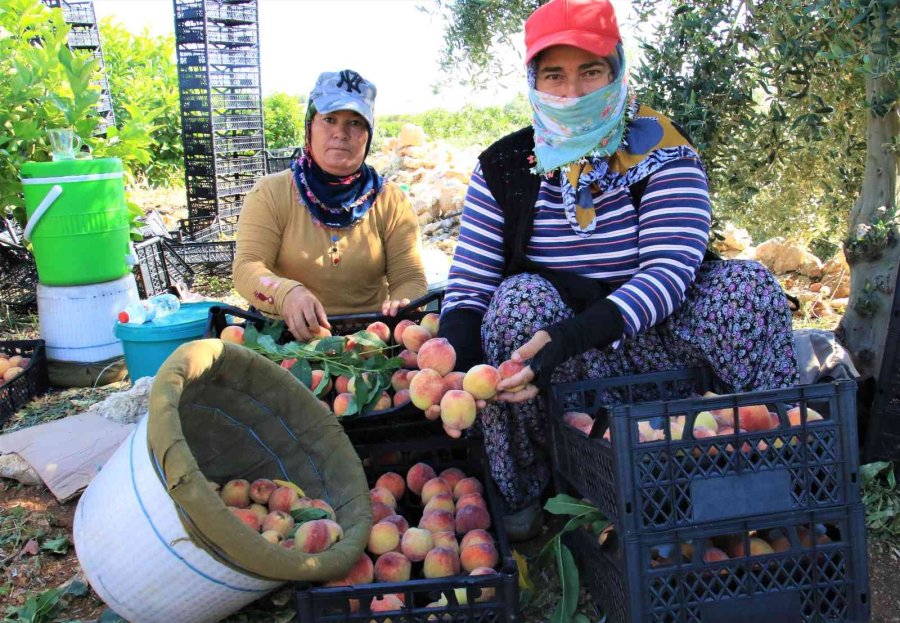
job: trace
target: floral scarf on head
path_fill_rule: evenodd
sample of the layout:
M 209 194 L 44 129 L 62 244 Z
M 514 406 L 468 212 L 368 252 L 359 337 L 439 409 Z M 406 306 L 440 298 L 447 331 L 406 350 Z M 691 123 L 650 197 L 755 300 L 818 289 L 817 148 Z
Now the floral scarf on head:
M 315 161 L 310 145 L 310 133 L 311 121 L 316 111 L 311 102 L 307 110 L 306 125 L 306 143 L 301 157 L 292 163 L 291 168 L 294 182 L 300 202 L 307 207 L 315 221 L 329 228 L 345 228 L 356 224 L 362 219 L 375 202 L 383 186 L 383 179 L 372 167 L 363 163 L 358 171 L 348 176 L 341 177 L 333 175 L 323 170 Z M 366 148 L 368 154 L 373 132 L 369 127 L 369 137 Z

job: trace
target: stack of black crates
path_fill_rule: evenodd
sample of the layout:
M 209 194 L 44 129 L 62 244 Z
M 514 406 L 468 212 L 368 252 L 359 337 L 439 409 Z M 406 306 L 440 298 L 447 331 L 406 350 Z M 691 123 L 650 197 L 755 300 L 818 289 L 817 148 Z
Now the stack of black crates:
M 68 45 L 70 49 L 89 52 L 99 63 L 100 76 L 97 83 L 101 91 L 101 96 L 98 105 L 98 112 L 101 120 L 95 134 L 101 135 L 105 134 L 108 127 L 115 125 L 115 120 L 112 99 L 102 51 L 100 34 L 92 0 L 73 1 L 67 0 L 43 0 L 48 7 L 61 9 L 66 23 L 70 25 L 71 29 L 68 36 Z
M 551 392 L 554 466 L 562 488 L 570 488 L 599 508 L 612 521 L 613 531 L 598 535 L 586 529 L 576 529 L 565 536 L 580 568 L 583 581 L 611 623 L 799 623 L 843 623 L 868 621 L 869 604 L 864 511 L 861 503 L 854 381 L 844 381 L 728 395 L 708 369 L 692 369 L 554 385 Z M 714 414 L 735 420 L 733 431 L 708 426 Z M 571 412 L 585 413 L 595 419 L 589 433 L 583 432 L 591 422 Z
M 262 99 L 260 86 L 258 12 L 257 0 L 174 0 L 176 38 L 186 175 L 188 218 L 182 229 L 194 241 L 211 241 L 234 233 L 244 197 L 258 178 L 266 173 Z

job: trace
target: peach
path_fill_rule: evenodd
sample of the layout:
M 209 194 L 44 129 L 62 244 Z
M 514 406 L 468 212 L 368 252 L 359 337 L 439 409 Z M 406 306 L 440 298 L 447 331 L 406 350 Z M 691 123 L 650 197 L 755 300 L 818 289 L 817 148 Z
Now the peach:
M 396 392 L 392 400 L 393 407 L 399 407 L 406 404 L 410 402 L 410 393 L 408 389 L 401 389 Z
M 305 522 L 298 527 L 294 535 L 294 548 L 307 553 L 317 553 L 328 549 L 337 539 L 337 535 L 329 524 L 334 523 L 324 519 Z
M 329 519 L 323 519 L 318 521 L 324 522 L 328 530 L 330 538 L 333 543 L 339 541 L 343 538 L 344 534 L 343 529 L 337 522 Z
M 694 430 L 698 427 L 704 427 L 714 432 L 717 431 L 719 425 L 712 413 L 708 411 L 701 411 L 696 416 L 694 422 Z
M 703 560 L 706 563 L 720 562 L 729 559 L 729 556 L 724 551 L 717 547 L 710 546 L 704 551 Z
M 472 394 L 475 399 L 486 400 L 492 398 L 496 393 L 496 386 L 500 382 L 501 378 L 499 371 L 492 366 L 485 364 L 478 364 L 469 369 L 465 375 L 462 388 Z
M 451 494 L 451 489 L 448 483 L 440 478 L 436 477 L 431 479 L 424 484 L 420 493 L 423 503 L 427 504 L 434 495 L 441 493 Z
M 244 328 L 236 325 L 229 325 L 222 330 L 219 337 L 222 341 L 237 344 L 243 344 L 244 340 Z
M 8 358 L 8 363 L 10 367 L 18 367 L 22 368 L 23 367 L 22 363 L 23 357 L 19 355 L 14 355 Z
M 387 594 L 382 597 L 373 597 L 370 606 L 370 612 L 375 613 L 386 612 L 398 610 L 403 610 L 404 604 L 400 597 L 394 594 Z M 384 619 L 384 623 L 388 623 L 391 619 Z
M 433 547 L 442 547 L 449 548 L 458 554 L 460 547 L 459 543 L 453 531 L 448 530 L 446 531 L 442 531 L 432 532 L 432 539 Z
M 402 535 L 400 547 L 403 554 L 411 561 L 416 562 L 424 560 L 426 555 L 433 547 L 432 533 L 426 529 L 418 528 L 410 528 Z
M 7 370 L 11 367 L 9 364 L 8 359 L 4 358 L 5 357 L 0 357 L 0 380 Z
M 492 568 L 499 562 L 499 557 L 496 549 L 493 544 L 483 543 L 474 543 L 461 548 L 459 556 L 461 566 L 466 572 L 470 572 L 479 567 L 488 567 Z
M 403 349 L 398 355 L 404 368 L 410 369 L 413 372 L 417 370 L 417 354 L 408 349 Z M 412 376 L 409 372 L 407 375 L 407 380 L 411 382 Z
M 382 411 L 388 409 L 392 407 L 392 399 L 387 391 L 382 391 L 381 395 L 372 407 L 372 411 Z
M 279 365 L 286 370 L 290 370 L 297 363 L 298 359 L 296 358 L 289 358 L 281 361 Z
M 337 394 L 345 393 L 350 393 L 349 386 L 350 381 L 350 377 L 344 375 L 340 375 L 334 378 L 334 384 L 335 390 Z
M 377 486 L 370 490 L 370 495 L 372 503 L 379 502 L 388 506 L 392 509 L 396 509 L 397 504 L 396 499 L 390 490 L 384 487 Z
M 793 407 L 787 411 L 787 416 L 792 427 L 801 425 L 801 411 L 800 407 Z M 823 420 L 823 417 L 817 412 L 807 406 L 806 414 L 807 412 L 807 422 L 810 422 Z
M 396 549 L 400 544 L 400 535 L 398 527 L 393 523 L 381 521 L 373 525 L 371 529 L 367 547 L 369 551 L 377 556 Z
M 375 483 L 376 488 L 386 488 L 393 496 L 395 501 L 401 499 L 405 493 L 406 487 L 405 481 L 401 475 L 394 472 L 386 472 L 379 477 Z
M 434 532 L 449 531 L 454 529 L 454 514 L 448 511 L 440 510 L 433 510 L 424 514 L 419 522 L 419 527 Z
M 347 384 L 347 393 L 356 395 L 357 382 L 360 377 L 367 383 L 369 387 L 371 387 L 374 379 L 372 374 L 368 372 L 364 372 L 358 377 L 354 376 L 350 378 Z
M 474 505 L 469 505 L 458 510 L 455 520 L 455 529 L 458 534 L 464 534 L 475 529 L 488 529 L 491 525 L 491 520 L 489 512 L 481 507 Z
M 440 401 L 441 410 L 440 417 L 445 426 L 457 430 L 464 430 L 472 426 L 476 420 L 477 410 L 475 400 L 471 394 L 465 391 L 459 390 L 449 390 L 442 397 Z
M 381 321 L 375 321 L 367 326 L 365 330 L 373 334 L 386 344 L 390 343 L 391 331 L 387 324 Z
M 250 504 L 250 497 L 249 493 L 250 483 L 244 479 L 235 479 L 226 483 L 222 490 L 221 495 L 222 499 L 226 506 L 230 506 L 240 508 L 247 508 Z
M 295 522 L 292 516 L 288 513 L 281 511 L 271 511 L 264 519 L 262 523 L 262 531 L 274 531 L 278 533 L 283 537 L 287 537 L 294 529 Z
M 407 380 L 410 384 L 411 383 L 414 377 L 418 374 L 419 370 L 417 369 L 412 369 L 414 370 L 409 370 L 407 374 Z
M 786 551 L 790 549 L 790 539 L 782 533 L 779 532 L 768 535 L 768 541 L 774 552 L 779 553 Z
M 249 510 L 253 511 L 259 517 L 261 525 L 265 518 L 269 513 L 268 508 L 264 505 L 254 503 L 249 506 Z
M 460 480 L 466 477 L 465 473 L 460 468 L 451 467 L 443 470 L 438 476 L 442 478 L 449 484 L 452 490 Z
M 264 531 L 261 535 L 264 539 L 273 544 L 277 545 L 283 541 L 284 537 L 278 532 L 274 530 L 267 530 L 269 531 Z
M 373 502 L 371 506 L 373 523 L 379 522 L 385 518 L 395 514 L 394 509 L 382 502 Z
M 478 479 L 474 477 L 467 477 L 458 482 L 453 491 L 454 498 L 458 500 L 465 495 L 472 493 L 478 493 L 483 494 L 484 490 L 482 485 Z
M 391 377 L 391 386 L 396 391 L 404 390 L 404 389 L 408 390 L 409 386 L 409 381 L 407 377 L 409 370 L 402 368 L 394 372 Z
M 586 435 L 590 435 L 595 420 L 587 414 L 580 412 L 565 412 L 563 415 L 563 421 L 568 425 L 580 431 Z
M 465 375 L 465 373 L 458 371 L 453 371 L 444 376 L 445 387 L 446 386 L 448 390 L 463 390 L 463 386 Z
M 409 470 L 406 477 L 406 483 L 409 490 L 416 495 L 420 495 L 425 484 L 430 480 L 436 477 L 434 469 L 429 465 L 420 462 L 412 466 Z
M 404 347 L 414 353 L 418 353 L 423 344 L 433 337 L 427 329 L 417 325 L 412 324 L 404 329 L 402 335 L 402 343 Z
M 417 363 L 419 369 L 434 369 L 440 376 L 445 376 L 453 371 L 456 361 L 456 355 L 455 350 L 446 338 L 432 338 L 423 343 L 417 352 Z
M 271 494 L 278 487 L 272 480 L 260 478 L 254 481 L 249 487 L 249 496 L 252 501 L 261 504 L 267 504 Z
M 287 487 L 277 487 L 270 495 L 268 502 L 269 510 L 274 511 L 290 512 L 292 504 L 299 500 L 299 496 L 294 489 Z
M 450 548 L 442 547 L 436 547 L 429 551 L 425 558 L 423 568 L 423 573 L 426 578 L 436 578 L 452 576 L 458 574 L 460 570 L 460 562 L 456 552 Z
M 763 405 L 752 405 L 750 406 L 743 406 L 739 407 L 738 416 L 741 427 L 749 432 L 768 430 L 772 427 L 768 409 Z
M 432 406 L 440 404 L 442 398 L 446 390 L 443 378 L 436 371 L 429 369 L 419 371 L 411 380 L 409 390 L 412 403 L 418 408 L 424 411 Z
M 509 360 L 500 363 L 497 369 L 502 379 L 505 379 L 514 376 L 524 369 L 525 365 L 520 362 Z M 520 385 L 506 390 L 508 392 L 515 392 L 524 389 L 524 385 Z
M 730 408 L 724 408 L 722 409 L 714 409 L 709 411 L 713 416 L 719 427 L 726 426 L 734 427 L 734 409 Z
M 326 501 L 319 499 L 310 499 L 310 508 L 317 508 L 326 512 L 328 516 L 332 521 L 336 520 L 336 514 L 333 509 Z M 271 510 L 271 503 L 270 508 Z
M 456 503 L 455 509 L 457 512 L 463 508 L 470 505 L 478 506 L 488 511 L 487 503 L 481 493 L 472 493 L 471 494 L 467 494 L 459 498 Z
M 394 344 L 395 343 L 399 345 L 402 344 L 402 333 L 406 328 L 415 324 L 412 320 L 407 319 L 403 319 L 398 322 L 395 326 L 393 333 Z
M 402 536 L 409 529 L 409 525 L 405 517 L 401 515 L 397 514 L 393 514 L 383 518 L 380 521 L 390 522 L 397 526 L 399 532 Z
M 367 584 L 374 581 L 374 566 L 370 557 L 366 554 L 362 553 L 349 571 L 346 579 L 352 585 L 363 584 Z
M 339 417 L 343 415 L 348 411 L 351 400 L 355 398 L 353 394 L 349 393 L 340 393 L 334 398 L 333 409 L 334 414 Z
M 296 501 L 292 502 L 289 509 L 289 512 L 293 511 L 307 508 L 311 508 L 311 504 L 312 500 L 307 497 L 299 497 Z
M 315 332 L 310 331 L 311 340 L 316 339 L 320 339 L 332 336 L 332 334 L 330 330 L 320 325 Z
M 456 509 L 451 493 L 437 493 L 431 497 L 423 509 L 423 513 L 433 510 L 442 510 L 454 513 Z
M 315 395 L 322 395 L 329 392 L 332 387 L 332 383 L 331 378 L 322 370 L 316 369 L 312 371 L 311 390 L 317 394 Z M 324 386 L 319 392 L 319 388 L 324 382 Z
M 295 544 L 295 541 L 292 537 L 291 539 L 287 539 L 283 540 L 280 544 L 282 548 L 289 549 L 293 549 Z
M 437 313 L 427 313 L 419 322 L 420 326 L 429 331 L 432 336 L 437 336 L 438 334 L 440 317 Z
M 460 547 L 463 548 L 478 543 L 486 543 L 494 545 L 494 540 L 490 533 L 483 529 L 475 529 L 465 534 L 460 541 Z
M 404 582 L 410 580 L 411 570 L 411 561 L 403 554 L 398 552 L 390 551 L 379 556 L 374 565 L 374 574 L 376 582 Z
M 259 532 L 260 528 L 260 523 L 259 516 L 253 511 L 247 508 L 240 508 L 229 506 L 229 510 L 245 524 L 255 532 Z
M 492 587 L 488 588 L 481 588 L 481 593 L 479 597 L 475 598 L 474 602 L 483 602 L 493 600 L 496 594 L 496 589 Z M 470 572 L 469 576 L 490 575 L 497 574 L 496 570 L 490 567 L 478 567 Z
M 750 556 L 758 556 L 775 553 L 771 545 L 760 538 L 754 537 L 749 539 L 750 543 Z M 744 542 L 742 538 L 735 538 L 731 543 L 727 553 L 734 558 L 745 557 Z

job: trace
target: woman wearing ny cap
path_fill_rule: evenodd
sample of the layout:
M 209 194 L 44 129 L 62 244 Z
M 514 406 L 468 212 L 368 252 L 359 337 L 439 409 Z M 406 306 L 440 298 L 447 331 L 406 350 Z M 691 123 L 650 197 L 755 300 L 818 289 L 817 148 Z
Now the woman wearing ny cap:
M 282 317 L 295 338 L 307 340 L 322 327 L 329 328 L 328 315 L 380 310 L 383 314 L 396 315 L 398 309 L 426 293 L 426 281 L 421 259 L 418 223 L 408 198 L 398 186 L 384 181 L 374 169 L 364 163 L 373 137 L 375 86 L 353 70 L 321 73 L 311 93 L 306 116 L 306 141 L 302 155 L 285 171 L 263 177 L 246 196 L 238 226 L 236 254 L 233 269 L 237 291 L 263 313 Z
M 664 116 L 638 103 L 628 85 L 628 75 L 614 9 L 608 0 L 554 0 L 536 10 L 525 23 L 526 60 L 534 124 L 502 139 L 482 153 L 470 183 L 440 323 L 441 333 L 456 347 L 459 370 L 483 361 L 495 365 L 511 358 L 528 364 L 521 373 L 501 382 L 497 398 L 483 406 L 479 418 L 492 471 L 509 511 L 504 520 L 513 539 L 529 538 L 541 525 L 540 501 L 551 478 L 548 443 L 549 425 L 544 393 L 550 382 L 611 377 L 706 365 L 736 391 L 792 386 L 797 380 L 789 309 L 777 280 L 757 262 L 704 261 L 711 219 L 707 180 L 699 155 L 678 129 Z

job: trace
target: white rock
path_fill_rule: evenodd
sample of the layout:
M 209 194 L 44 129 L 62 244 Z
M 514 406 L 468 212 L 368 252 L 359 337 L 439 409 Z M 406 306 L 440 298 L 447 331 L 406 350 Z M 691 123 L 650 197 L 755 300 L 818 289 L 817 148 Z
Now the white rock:
M 426 134 L 422 128 L 413 124 L 404 124 L 397 138 L 397 143 L 400 147 L 417 146 L 424 144 L 426 140 Z
M 777 237 L 762 243 L 756 247 L 756 259 L 777 275 L 797 271 L 804 265 L 809 266 L 814 256 L 800 244 L 787 240 L 782 237 Z

